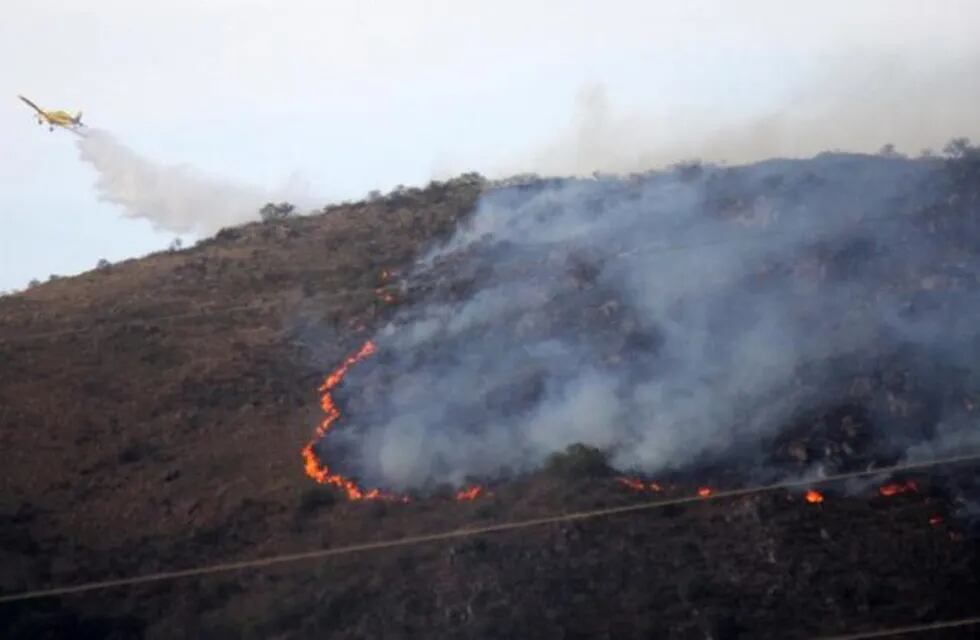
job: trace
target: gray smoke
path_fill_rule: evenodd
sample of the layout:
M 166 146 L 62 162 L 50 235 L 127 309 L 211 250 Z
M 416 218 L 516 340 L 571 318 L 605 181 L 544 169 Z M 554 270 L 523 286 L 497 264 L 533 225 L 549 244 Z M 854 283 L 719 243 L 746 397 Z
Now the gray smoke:
M 143 157 L 104 130 L 86 129 L 78 141 L 81 159 L 94 167 L 98 174 L 96 187 L 102 200 L 120 205 L 126 217 L 147 219 L 155 228 L 172 232 L 210 234 L 226 227 L 257 219 L 259 209 L 265 202 L 295 199 L 295 187 L 278 193 L 268 192 L 206 177 L 198 169 L 185 165 L 160 165 Z M 286 196 L 287 191 L 293 192 L 292 199 Z
M 618 104 L 601 83 L 582 88 L 567 125 L 542 144 L 516 154 L 489 173 L 502 176 L 525 172 L 537 172 L 550 175 L 588 175 L 594 171 L 627 172 L 665 166 L 680 159 L 699 158 L 709 162 L 746 163 L 774 157 L 805 158 L 829 149 L 872 154 L 888 143 L 907 154 L 916 155 L 927 148 L 936 151 L 953 136 L 980 136 L 974 107 L 980 100 L 980 55 L 972 51 L 968 55 L 872 56 L 863 50 L 839 55 L 847 62 L 823 66 L 804 77 L 787 80 L 788 96 L 750 113 L 738 114 L 715 105 L 703 107 L 666 108 L 656 104 L 628 108 Z M 745 97 L 732 95 L 732 102 L 737 105 Z
M 777 160 L 731 169 L 693 166 L 623 178 L 549 181 L 498 189 L 485 195 L 469 225 L 417 266 L 413 300 L 377 337 L 380 354 L 352 370 L 340 392 L 347 419 L 328 445 L 344 447 L 365 479 L 398 488 L 532 469 L 554 451 L 578 441 L 607 450 L 615 466 L 653 473 L 758 444 L 803 405 L 818 403 L 841 374 L 839 361 L 888 344 L 901 345 L 919 360 L 975 368 L 977 303 L 971 295 L 954 295 L 940 306 L 923 303 L 921 297 L 956 269 L 976 274 L 974 257 L 960 253 L 953 260 L 937 237 L 923 232 L 921 210 L 944 192 L 941 161 L 826 153 L 811 160 Z M 949 415 L 937 435 L 967 441 L 961 416 Z M 919 440 L 901 446 L 936 447 Z

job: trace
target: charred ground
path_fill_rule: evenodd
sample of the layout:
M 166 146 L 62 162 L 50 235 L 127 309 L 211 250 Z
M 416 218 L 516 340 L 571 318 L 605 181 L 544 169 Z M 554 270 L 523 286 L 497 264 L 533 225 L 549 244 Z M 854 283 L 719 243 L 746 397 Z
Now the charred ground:
M 321 416 L 316 390 L 324 375 L 399 314 L 423 303 L 467 300 L 486 269 L 516 269 L 519 278 L 549 260 L 561 260 L 563 291 L 523 324 L 544 336 L 557 321 L 597 335 L 595 343 L 613 366 L 635 353 L 655 352 L 661 338 L 595 283 L 602 262 L 585 251 L 571 256 L 530 255 L 502 266 L 494 261 L 495 248 L 478 245 L 420 272 L 412 266 L 425 250 L 450 237 L 492 187 L 473 175 L 299 218 L 229 229 L 193 249 L 135 260 L 0 299 L 0 437 L 5 455 L 0 510 L 0 588 L 4 593 L 407 535 L 647 500 L 623 487 L 602 454 L 579 446 L 557 455 L 536 471 L 498 475 L 478 500 L 457 504 L 449 487 L 433 486 L 407 504 L 351 503 L 306 478 L 298 454 Z M 797 637 L 973 615 L 980 597 L 978 542 L 963 501 L 976 497 L 976 465 L 852 486 L 823 487 L 825 502 L 809 505 L 798 492 L 778 492 L 331 560 L 0 606 L 0 627 L 5 637 L 679 637 Z M 658 477 L 664 496 L 689 495 L 699 486 L 732 487 L 803 472 L 817 463 L 839 472 L 896 462 L 905 450 L 895 442 L 933 429 L 940 408 L 959 403 L 968 414 L 980 397 L 972 372 L 940 362 L 925 368 L 921 355 L 886 340 L 828 365 L 839 371 L 832 385 L 746 455 L 720 451 Z M 921 230 L 948 245 L 950 260 L 932 272 L 894 275 L 915 305 L 943 305 L 952 297 L 976 294 L 977 273 L 953 267 L 977 253 L 980 166 L 963 148 L 944 168 L 949 180 L 919 208 Z M 772 269 L 844 270 L 867 249 L 858 245 L 814 247 L 797 265 L 773 264 Z M 715 212 L 736 218 L 758 196 L 734 175 L 716 183 Z M 493 405 L 532 403 L 540 392 L 540 373 L 528 368 L 487 399 Z M 364 394 L 349 388 L 340 399 L 354 411 L 390 385 L 382 355 L 360 375 Z M 911 480 L 917 490 L 889 497 L 879 495 L 879 484 Z M 510 190 L 539 190 L 548 184 L 532 181 Z M 682 170 L 696 180 L 697 167 Z

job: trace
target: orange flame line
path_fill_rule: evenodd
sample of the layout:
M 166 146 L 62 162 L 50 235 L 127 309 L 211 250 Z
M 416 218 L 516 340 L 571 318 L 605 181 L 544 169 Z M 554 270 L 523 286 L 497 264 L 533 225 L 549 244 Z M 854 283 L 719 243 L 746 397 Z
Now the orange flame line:
M 662 486 L 656 482 L 645 483 L 643 480 L 637 478 L 625 477 L 618 477 L 616 480 L 625 486 L 635 491 L 641 491 L 662 492 L 663 490 Z
M 879 488 L 879 492 L 882 496 L 889 497 L 908 492 L 917 492 L 918 488 L 915 482 L 910 479 L 903 484 L 899 483 L 895 483 L 884 485 Z
M 332 474 L 327 466 L 320 461 L 314 449 L 316 442 L 323 438 L 340 417 L 341 413 L 332 396 L 332 391 L 343 379 L 353 365 L 374 354 L 377 350 L 375 344 L 369 340 L 353 355 L 346 358 L 342 364 L 329 375 L 319 389 L 322 393 L 321 404 L 325 417 L 317 428 L 313 439 L 301 449 L 305 473 L 317 483 L 331 485 L 342 489 L 349 500 L 355 501 L 366 500 L 395 500 L 408 501 L 408 497 L 399 497 L 384 493 L 377 489 L 364 490 L 355 481 L 340 474 Z
M 466 489 L 462 489 L 456 493 L 456 501 L 471 501 L 476 499 L 483 491 L 482 487 L 478 485 L 474 485 Z
M 621 477 L 616 480 L 628 488 L 638 491 L 643 491 L 645 488 L 645 484 L 640 480 L 632 478 L 626 477 Z

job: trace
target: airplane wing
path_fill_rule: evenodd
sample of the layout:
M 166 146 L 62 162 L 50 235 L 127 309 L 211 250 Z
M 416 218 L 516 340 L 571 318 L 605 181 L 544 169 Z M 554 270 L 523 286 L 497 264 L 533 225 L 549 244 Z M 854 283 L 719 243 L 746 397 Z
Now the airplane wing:
M 18 96 L 21 100 L 43 116 L 44 115 L 44 111 L 34 103 L 30 100 L 22 96 Z

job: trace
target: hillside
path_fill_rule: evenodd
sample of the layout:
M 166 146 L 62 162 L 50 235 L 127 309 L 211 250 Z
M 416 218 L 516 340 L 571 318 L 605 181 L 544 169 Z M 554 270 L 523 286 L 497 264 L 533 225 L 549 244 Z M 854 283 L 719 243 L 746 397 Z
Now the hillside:
M 0 592 L 8 593 L 433 532 L 695 494 L 698 488 L 730 489 L 824 473 L 842 473 L 980 449 L 972 410 L 980 399 L 975 326 L 980 176 L 973 154 L 942 161 L 829 154 L 805 161 L 777 160 L 736 169 L 691 166 L 627 177 L 489 183 L 474 175 L 303 216 L 227 229 L 193 248 L 128 261 L 0 299 L 0 434 L 4 455 L 0 518 Z M 975 521 L 980 463 L 823 486 L 821 504 L 784 490 L 342 557 L 0 605 L 0 633 L 5 637 L 403 637 L 680 638 L 803 637 L 980 614 L 980 551 Z M 336 474 L 405 500 L 355 500 L 308 477 L 300 453 L 324 417 L 321 383 L 370 339 L 378 352 L 353 366 L 329 396 L 344 414 L 310 450 Z M 660 483 L 662 491 L 633 492 L 623 478 Z M 456 491 L 476 486 L 475 500 L 456 500 Z

